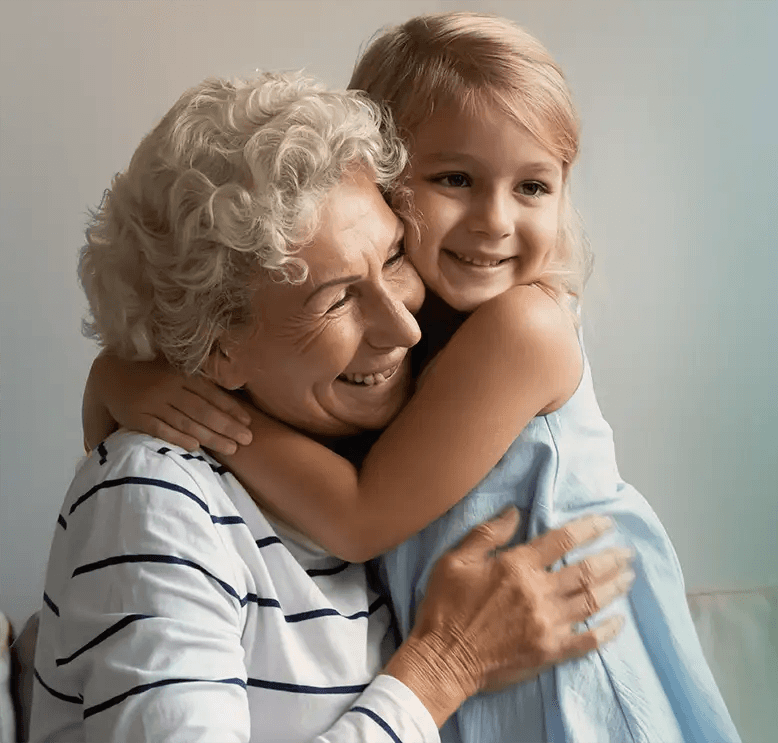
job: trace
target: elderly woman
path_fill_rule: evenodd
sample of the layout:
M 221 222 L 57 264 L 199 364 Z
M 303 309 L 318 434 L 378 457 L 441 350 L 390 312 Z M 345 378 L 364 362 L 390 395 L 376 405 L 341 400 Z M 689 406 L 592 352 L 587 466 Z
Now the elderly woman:
M 435 741 L 438 728 L 470 694 L 532 677 L 543 666 L 585 653 L 609 638 L 613 625 L 576 635 L 570 629 L 618 593 L 623 565 L 609 552 L 554 573 L 547 571 L 566 551 L 608 528 L 602 519 L 579 521 L 522 547 L 504 548 L 517 525 L 514 511 L 478 529 L 439 562 L 414 631 L 394 654 L 389 608 L 370 586 L 364 566 L 340 562 L 259 506 L 231 473 L 205 453 L 192 454 L 145 435 L 120 431 L 99 445 L 79 469 L 60 512 L 49 563 L 37 652 L 31 740 L 126 741 Z M 412 313 L 422 304 L 423 287 L 402 253 L 403 227 L 381 196 L 404 166 L 406 155 L 375 107 L 356 93 L 326 93 L 297 78 L 267 75 L 245 83 L 207 81 L 184 95 L 138 148 L 127 171 L 117 176 L 88 231 L 80 271 L 93 314 L 92 331 L 109 351 L 130 358 L 161 357 L 189 375 L 205 374 L 227 389 L 241 388 L 251 403 L 327 443 L 386 425 L 404 403 L 409 379 L 408 349 L 420 338 Z M 346 287 L 354 298 L 346 312 L 332 312 L 332 296 Z

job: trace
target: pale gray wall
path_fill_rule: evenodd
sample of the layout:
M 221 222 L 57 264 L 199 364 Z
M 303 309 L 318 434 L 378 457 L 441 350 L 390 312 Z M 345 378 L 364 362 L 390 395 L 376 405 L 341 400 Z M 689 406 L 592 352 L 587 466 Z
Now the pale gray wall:
M 778 408 L 774 386 L 778 373 L 777 228 L 778 158 L 775 72 L 778 68 L 778 5 L 760 0 L 681 2 L 414 2 L 399 0 L 220 2 L 0 2 L 0 160 L 1 198 L 0 334 L 3 354 L 0 431 L 0 605 L 17 623 L 37 607 L 55 517 L 81 451 L 80 402 L 82 387 L 95 348 L 79 335 L 84 304 L 74 267 L 88 207 L 97 204 L 113 173 L 125 167 L 137 143 L 184 89 L 209 75 L 236 76 L 261 68 L 305 68 L 332 84 L 345 84 L 360 46 L 381 26 L 431 9 L 480 8 L 517 19 L 542 39 L 566 70 L 583 119 L 583 153 L 574 181 L 574 198 L 586 221 L 598 259 L 585 306 L 587 342 L 601 404 L 615 431 L 622 474 L 641 489 L 661 516 L 675 542 L 690 587 L 777 582 Z

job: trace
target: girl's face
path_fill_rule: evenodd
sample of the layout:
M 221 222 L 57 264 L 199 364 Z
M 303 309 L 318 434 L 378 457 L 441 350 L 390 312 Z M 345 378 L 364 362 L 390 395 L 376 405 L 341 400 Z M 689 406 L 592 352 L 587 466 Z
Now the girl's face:
M 426 285 L 452 307 L 461 311 L 470 311 L 517 284 L 529 284 L 539 280 L 553 255 L 557 243 L 564 181 L 562 161 L 548 151 L 523 127 L 494 107 L 486 108 L 478 117 L 463 113 L 456 106 L 450 105 L 439 109 L 414 131 L 409 185 L 421 223 L 418 237 L 411 229 L 406 234 L 407 252 Z

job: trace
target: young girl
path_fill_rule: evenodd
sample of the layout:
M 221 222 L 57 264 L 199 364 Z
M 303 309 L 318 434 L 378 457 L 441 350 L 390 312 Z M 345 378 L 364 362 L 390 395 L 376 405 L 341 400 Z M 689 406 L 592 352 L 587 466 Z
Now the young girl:
M 606 614 L 622 613 L 626 624 L 617 639 L 583 659 L 558 666 L 537 679 L 498 693 L 474 697 L 441 729 L 442 740 L 453 742 L 680 743 L 739 740 L 701 651 L 686 604 L 681 570 L 669 539 L 648 503 L 618 476 L 610 429 L 598 409 L 578 324 L 578 306 L 590 262 L 568 198 L 569 171 L 578 151 L 578 123 L 562 73 L 539 42 L 508 21 L 478 14 L 448 13 L 416 18 L 377 37 L 358 64 L 350 84 L 389 106 L 412 154 L 410 170 L 394 198 L 409 215 L 405 250 L 429 289 L 419 320 L 426 337 L 419 355 L 427 365 L 412 399 L 369 451 L 359 471 L 327 447 L 253 410 L 252 442 L 225 459 L 261 505 L 280 520 L 293 518 L 313 540 L 345 559 L 360 561 L 391 549 L 380 562 L 403 636 L 409 631 L 431 569 L 440 554 L 472 528 L 512 503 L 524 512 L 525 537 L 532 537 L 580 516 L 599 511 L 615 520 L 614 541 L 635 549 L 635 583 L 629 598 L 615 601 Z M 108 390 L 106 365 L 115 373 L 121 363 L 105 358 L 95 370 L 97 392 L 120 422 L 171 438 L 171 432 L 138 413 L 120 412 L 130 391 Z M 340 285 L 327 288 L 329 313 L 350 312 L 350 290 Z M 338 380 L 345 385 L 380 385 L 393 370 L 372 370 Z M 155 403 L 156 417 L 175 427 L 201 431 L 164 412 L 168 399 Z M 175 404 L 197 420 L 214 420 L 188 402 Z M 224 409 L 225 405 L 209 391 L 206 396 Z M 195 443 L 173 433 L 173 441 Z

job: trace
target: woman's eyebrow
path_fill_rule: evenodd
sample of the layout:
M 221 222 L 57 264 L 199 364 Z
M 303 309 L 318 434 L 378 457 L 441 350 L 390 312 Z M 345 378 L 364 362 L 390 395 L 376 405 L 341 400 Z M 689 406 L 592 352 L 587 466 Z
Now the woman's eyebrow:
M 342 284 L 346 284 L 354 282 L 360 279 L 360 275 L 349 275 L 351 276 L 339 277 L 326 281 L 314 289 L 310 295 L 305 300 L 303 304 L 304 307 L 308 305 L 311 300 L 319 293 L 328 288 Z

